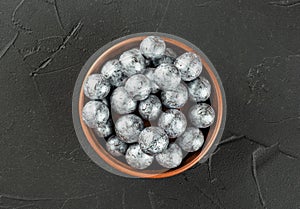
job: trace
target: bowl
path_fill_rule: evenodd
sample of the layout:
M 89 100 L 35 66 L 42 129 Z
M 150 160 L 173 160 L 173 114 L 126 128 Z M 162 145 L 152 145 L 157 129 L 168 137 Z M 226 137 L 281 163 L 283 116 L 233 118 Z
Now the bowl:
M 164 178 L 173 176 L 183 172 L 192 167 L 198 163 L 202 163 L 206 161 L 211 153 L 215 150 L 221 138 L 224 129 L 226 117 L 226 102 L 225 93 L 219 76 L 216 70 L 205 54 L 201 50 L 191 43 L 177 36 L 164 33 L 152 32 L 143 32 L 129 35 L 115 40 L 107 44 L 99 49 L 90 57 L 82 68 L 77 79 L 73 93 L 72 108 L 73 122 L 77 137 L 83 149 L 90 158 L 98 165 L 104 169 L 114 174 L 126 177 L 137 178 Z M 96 136 L 93 130 L 84 124 L 81 116 L 82 110 L 84 105 L 89 99 L 84 96 L 83 89 L 83 81 L 91 74 L 101 72 L 101 67 L 109 60 L 117 58 L 125 51 L 135 47 L 139 47 L 140 42 L 145 38 L 151 35 L 159 36 L 165 41 L 166 45 L 174 50 L 179 55 L 185 52 L 194 52 L 199 56 L 203 64 L 203 69 L 201 75 L 208 79 L 211 84 L 211 95 L 209 101 L 210 105 L 214 108 L 216 116 L 215 121 L 208 129 L 204 130 L 205 140 L 204 144 L 201 149 L 195 152 L 186 154 L 180 166 L 173 169 L 167 169 L 152 167 L 148 169 L 142 170 L 135 169 L 131 167 L 124 161 L 110 155 L 105 148 L 105 140 Z

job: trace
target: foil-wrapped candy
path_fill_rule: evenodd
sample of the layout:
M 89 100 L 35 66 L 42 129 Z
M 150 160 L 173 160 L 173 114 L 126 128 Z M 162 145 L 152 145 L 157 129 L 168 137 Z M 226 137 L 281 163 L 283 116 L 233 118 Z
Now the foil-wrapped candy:
M 169 143 L 169 139 L 167 135 L 162 128 L 158 127 L 151 126 L 146 128 L 140 133 L 139 137 L 138 142 L 143 152 L 148 153 L 146 154 L 154 155 L 163 152 L 167 147 Z
M 199 128 L 206 128 L 212 125 L 214 121 L 215 117 L 215 113 L 213 108 L 209 105 L 205 103 L 199 103 L 201 104 L 197 104 L 191 107 L 189 111 L 188 116 L 190 120 L 193 125 Z
M 204 137 L 200 129 L 198 128 L 192 127 L 188 127 L 184 133 L 176 139 L 176 143 L 184 150 L 188 152 L 194 152 L 200 149 L 202 146 L 204 142 Z
M 154 157 L 150 155 L 143 152 L 138 144 L 133 144 L 132 146 L 131 144 L 127 150 L 125 157 L 126 160 L 129 165 L 137 169 L 144 169 L 148 167 L 152 164 Z
M 170 108 L 180 108 L 184 106 L 188 99 L 188 92 L 186 86 L 181 83 L 180 83 L 177 88 L 170 90 L 162 91 L 161 94 L 162 103 L 167 107 Z
M 129 143 L 137 142 L 140 132 L 143 130 L 144 126 L 143 122 L 141 118 L 133 114 L 127 114 L 129 115 L 124 115 L 119 118 L 115 123 L 115 129 L 116 133 L 124 142 Z
M 133 49 L 127 51 L 122 54 L 119 59 L 124 68 L 124 73 L 129 77 L 135 74 L 139 74 L 144 72 L 145 70 L 146 65 L 145 63 L 145 59 L 141 53 L 137 48 L 133 48 Z
M 90 127 L 91 128 L 95 128 L 104 123 L 106 123 L 110 115 L 108 107 L 103 103 L 99 101 L 88 101 L 84 106 L 82 112 L 82 118 L 86 125 Z
M 137 102 L 133 100 L 125 89 L 124 87 L 117 87 L 113 92 L 111 98 L 111 107 L 116 113 L 120 114 L 124 114 L 131 113 L 136 110 Z
M 143 40 L 140 45 L 140 50 L 141 52 L 146 58 L 155 59 L 159 58 L 163 56 L 165 52 L 166 46 L 165 42 L 160 37 L 156 36 L 149 36 Z
M 102 99 L 107 96 L 110 90 L 110 86 L 109 84 L 101 74 L 93 74 L 89 76 L 88 76 L 84 83 L 84 88 L 83 86 L 84 92 L 84 93 L 88 98 L 93 99 Z
M 153 61 L 154 66 L 157 66 L 164 63 L 169 64 L 173 64 L 177 56 L 176 52 L 172 49 L 170 48 L 166 48 L 164 55 L 161 58 L 155 59 Z
M 147 99 L 140 102 L 138 108 L 138 110 L 143 119 L 150 121 L 156 120 L 159 116 L 160 114 L 162 109 L 162 105 L 158 97 L 154 95 L 150 95 Z
M 205 101 L 210 97 L 211 91 L 211 86 L 208 80 L 205 78 L 201 76 L 196 79 L 187 83 L 189 94 L 190 99 L 193 101 L 198 102 Z
M 158 122 L 158 126 L 164 129 L 167 134 L 170 138 L 175 138 L 181 135 L 185 131 L 187 124 L 186 118 L 184 114 L 180 111 L 176 109 L 168 109 L 168 110 L 160 115 Z
M 160 65 L 155 69 L 155 70 L 153 74 L 153 81 L 163 90 L 170 90 L 174 89 L 180 84 L 181 80 L 180 73 L 174 65 L 165 63 Z
M 180 165 L 182 161 L 183 155 L 181 148 L 175 143 L 170 143 L 168 148 L 164 151 L 156 156 L 156 161 L 162 166 L 169 169 L 174 168 Z
M 156 93 L 160 90 L 159 86 L 153 81 L 154 79 L 153 80 L 153 75 L 155 68 L 147 68 L 145 71 L 144 75 L 150 80 L 151 84 L 151 93 L 155 94 Z
M 98 124 L 98 125 L 94 130 L 97 136 L 102 137 L 107 137 L 113 134 L 113 123 L 111 119 L 108 119 L 106 123 L 104 123 Z
M 199 57 L 194 53 L 190 52 L 186 52 L 180 56 L 175 60 L 174 64 L 180 72 L 182 80 L 186 81 L 190 81 L 198 77 L 202 71 L 202 63 Z
M 113 60 L 107 61 L 102 68 L 101 73 L 104 77 L 105 79 L 109 81 L 111 85 L 118 87 L 124 85 L 127 78 L 127 76 L 125 75 L 123 67 L 119 61 L 120 60 L 115 59 Z
M 137 74 L 132 76 L 126 81 L 125 85 L 125 89 L 128 93 L 130 97 L 137 101 L 146 99 L 149 95 L 151 92 L 151 83 L 147 77 L 141 74 Z
M 114 156 L 117 157 L 124 155 L 126 152 L 128 145 L 117 136 L 112 136 L 107 140 L 106 144 L 106 148 L 109 153 Z

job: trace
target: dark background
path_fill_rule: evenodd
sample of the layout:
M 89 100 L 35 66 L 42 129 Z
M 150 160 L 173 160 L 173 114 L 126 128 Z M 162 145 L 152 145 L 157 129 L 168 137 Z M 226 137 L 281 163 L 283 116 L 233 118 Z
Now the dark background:
M 138 209 L 147 208 L 191 208 L 252 209 L 256 208 L 285 209 L 300 209 L 300 203 L 300 103 L 299 99 L 300 63 L 300 0 L 258 0 L 252 1 L 238 0 L 224 1 L 210 0 L 176 1 L 129 1 L 111 0 L 99 1 L 25 0 L 20 1 L 0 0 L 0 7 L 0 138 L 0 208 L 81 209 L 104 208 Z M 71 113 L 71 103 L 73 87 L 81 67 L 94 52 L 109 41 L 128 34 L 146 31 L 158 31 L 177 35 L 190 41 L 200 48 L 210 59 L 218 71 L 223 82 L 227 97 L 228 111 L 227 122 L 222 144 L 215 155 L 208 162 L 177 176 L 162 180 L 128 179 L 113 175 L 96 166 L 81 149 L 73 128 Z

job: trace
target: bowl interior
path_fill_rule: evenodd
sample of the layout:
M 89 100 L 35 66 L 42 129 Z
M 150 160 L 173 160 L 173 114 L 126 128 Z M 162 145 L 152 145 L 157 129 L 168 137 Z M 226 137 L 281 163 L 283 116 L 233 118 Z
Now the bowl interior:
M 120 172 L 133 177 L 150 178 L 162 178 L 172 176 L 182 172 L 193 166 L 206 155 L 213 146 L 218 136 L 224 115 L 224 103 L 221 89 L 222 87 L 219 79 L 212 65 L 206 56 L 198 48 L 186 44 L 179 40 L 162 35 L 159 36 L 166 42 L 166 46 L 171 48 L 179 55 L 187 51 L 197 53 L 203 64 L 203 70 L 201 75 L 208 79 L 211 84 L 211 96 L 208 102 L 214 108 L 216 115 L 215 121 L 212 126 L 205 130 L 203 130 L 205 137 L 205 142 L 201 149 L 192 153 L 185 153 L 185 156 L 180 166 L 173 169 L 164 169 L 161 167 L 153 165 L 144 170 L 137 170 L 128 165 L 123 158 L 115 158 L 108 153 L 105 148 L 105 140 L 98 137 L 91 128 L 87 127 L 80 116 L 81 116 L 83 106 L 89 99 L 84 96 L 82 84 L 79 93 L 78 110 L 79 118 L 82 130 L 88 142 L 92 148 L 107 164 Z M 109 60 L 118 58 L 125 51 L 139 46 L 140 42 L 147 36 L 140 35 L 119 41 L 105 51 L 99 56 L 96 59 L 90 66 L 83 80 L 91 74 L 100 72 L 103 65 Z M 181 110 L 186 114 L 187 108 Z M 113 121 L 117 118 L 113 116 Z

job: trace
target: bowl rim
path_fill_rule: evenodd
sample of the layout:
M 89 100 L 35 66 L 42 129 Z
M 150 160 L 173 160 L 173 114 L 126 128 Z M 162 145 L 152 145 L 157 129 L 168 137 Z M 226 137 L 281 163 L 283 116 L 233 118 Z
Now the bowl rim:
M 220 78 L 216 70 L 213 65 L 207 57 L 198 47 L 186 40 L 177 36 L 165 33 L 157 32 L 144 32 L 142 33 L 136 33 L 125 36 L 112 41 L 106 44 L 99 49 L 92 55 L 89 58 L 83 66 L 77 78 L 74 89 L 72 103 L 72 112 L 74 128 L 78 139 L 83 149 L 90 158 L 98 165 L 104 169 L 114 174 L 134 178 L 164 178 L 173 176 L 183 172 L 194 166 L 196 164 L 205 162 L 216 148 L 219 143 L 225 127 L 227 109 L 225 92 Z M 187 51 L 192 51 L 198 54 L 201 54 L 201 60 L 216 87 L 218 108 L 222 111 L 218 111 L 219 120 L 216 121 L 216 127 L 212 137 L 209 142 L 195 158 L 183 166 L 181 167 L 172 169 L 162 173 L 150 174 L 143 173 L 136 171 L 128 171 L 123 169 L 118 166 L 114 166 L 116 162 L 113 162 L 103 155 L 101 152 L 93 142 L 87 131 L 87 127 L 83 122 L 80 116 L 81 110 L 78 108 L 83 106 L 83 93 L 82 86 L 83 82 L 103 54 L 115 47 L 129 40 L 134 41 L 137 39 L 143 40 L 142 39 L 149 35 L 159 36 L 169 42 L 175 42 L 181 45 L 181 48 Z

